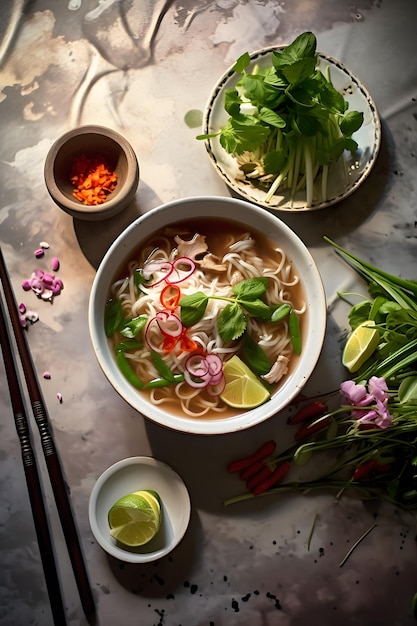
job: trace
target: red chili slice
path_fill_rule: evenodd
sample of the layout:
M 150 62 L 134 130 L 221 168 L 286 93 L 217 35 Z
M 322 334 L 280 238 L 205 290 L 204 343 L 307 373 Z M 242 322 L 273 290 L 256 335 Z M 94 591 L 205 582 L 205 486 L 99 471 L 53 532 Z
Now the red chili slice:
M 181 292 L 179 287 L 175 284 L 167 284 L 162 290 L 160 296 L 160 301 L 163 307 L 169 310 L 174 311 L 178 307 L 181 296 Z

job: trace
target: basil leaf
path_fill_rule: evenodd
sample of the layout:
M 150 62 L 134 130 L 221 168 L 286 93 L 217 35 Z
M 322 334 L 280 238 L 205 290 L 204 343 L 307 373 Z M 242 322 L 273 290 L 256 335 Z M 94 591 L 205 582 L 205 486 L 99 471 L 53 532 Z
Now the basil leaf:
M 182 324 L 186 327 L 190 327 L 202 319 L 204 315 L 208 302 L 208 296 L 202 292 L 195 292 L 197 293 L 185 296 L 180 300 L 179 304 L 181 308 L 180 315 Z
M 235 340 L 242 336 L 246 329 L 247 325 L 247 319 L 240 306 L 236 304 L 227 304 L 219 314 L 217 320 L 217 326 L 219 334 L 223 341 L 227 342 Z
M 243 346 L 243 353 L 252 370 L 259 375 L 267 374 L 271 370 L 271 365 L 269 360 L 261 346 L 249 335 L 245 334 Z
M 268 283 L 268 279 L 265 277 L 259 277 L 257 278 L 253 278 L 241 281 L 235 284 L 232 289 L 234 294 L 240 299 L 249 300 L 254 300 L 259 298 L 263 296 L 267 289 Z
M 121 303 L 118 299 L 111 299 L 106 305 L 104 313 L 104 321 L 105 333 L 107 337 L 111 337 L 119 328 L 123 319 L 123 311 Z
M 252 316 L 260 319 L 265 321 L 269 321 L 270 317 L 270 307 L 261 300 L 259 299 L 253 301 L 239 300 L 239 304 Z

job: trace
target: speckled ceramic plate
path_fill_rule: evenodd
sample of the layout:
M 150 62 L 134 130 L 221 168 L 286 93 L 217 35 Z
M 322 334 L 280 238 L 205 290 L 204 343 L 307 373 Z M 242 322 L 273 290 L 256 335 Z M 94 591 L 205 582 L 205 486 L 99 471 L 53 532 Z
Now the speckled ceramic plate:
M 349 110 L 356 110 L 364 113 L 364 121 L 362 127 L 352 136 L 358 144 L 358 151 L 353 155 L 347 151 L 343 156 L 347 167 L 333 166 L 329 168 L 327 197 L 323 200 L 320 189 L 315 187 L 314 199 L 311 207 L 306 206 L 305 192 L 301 191 L 291 198 L 289 190 L 279 190 L 269 203 L 265 201 L 267 192 L 239 179 L 239 169 L 235 159 L 223 149 L 217 137 L 205 141 L 206 148 L 212 163 L 220 176 L 231 189 L 242 197 L 263 207 L 275 211 L 308 211 L 325 208 L 341 201 L 353 193 L 368 176 L 376 160 L 380 145 L 381 135 L 381 126 L 375 103 L 365 87 L 355 75 L 339 61 L 327 55 L 319 54 L 319 67 L 324 74 L 329 67 L 331 80 L 336 89 L 342 93 L 349 104 Z M 224 108 L 224 93 L 226 89 L 233 88 L 240 78 L 240 74 L 236 74 L 231 67 L 222 77 L 214 88 L 209 98 L 203 117 L 203 134 L 215 133 L 228 121 L 228 115 Z M 251 53 L 251 62 L 247 72 L 256 64 L 262 67 L 271 66 L 271 51 L 283 48 L 274 46 Z

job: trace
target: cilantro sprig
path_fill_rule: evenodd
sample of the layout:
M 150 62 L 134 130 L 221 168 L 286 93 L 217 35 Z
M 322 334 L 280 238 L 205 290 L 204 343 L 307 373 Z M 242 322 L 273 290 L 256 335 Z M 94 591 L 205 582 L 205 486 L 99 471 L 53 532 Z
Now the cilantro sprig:
M 325 76 L 318 67 L 318 55 L 316 51 L 316 36 L 310 32 L 300 34 L 289 46 L 272 52 L 272 66 L 264 68 L 255 67 L 251 73 L 246 72 L 251 59 L 247 51 L 238 59 L 233 69 L 241 76 L 235 87 L 225 90 L 224 107 L 230 117 L 225 125 L 216 133 L 200 135 L 196 139 L 206 139 L 218 136 L 221 146 L 236 158 L 240 168 L 247 177 L 247 181 L 267 190 L 266 202 L 270 202 L 274 194 L 282 187 L 289 189 L 292 198 L 298 190 L 306 189 L 306 206 L 313 205 L 314 183 L 321 173 L 321 195 L 324 202 L 327 198 L 328 167 L 339 160 L 345 150 L 355 152 L 359 144 L 351 137 L 363 124 L 363 112 L 348 110 L 348 103 L 332 84 L 330 75 Z

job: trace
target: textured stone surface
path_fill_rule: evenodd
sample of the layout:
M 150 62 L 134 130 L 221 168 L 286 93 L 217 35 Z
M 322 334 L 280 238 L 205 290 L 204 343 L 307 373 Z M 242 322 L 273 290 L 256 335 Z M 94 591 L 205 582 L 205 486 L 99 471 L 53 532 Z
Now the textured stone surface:
M 309 246 L 322 274 L 329 302 L 329 324 L 322 357 L 306 391 L 313 393 L 336 389 L 343 375 L 339 364 L 342 338 L 347 328 L 347 307 L 337 300 L 336 290 L 353 288 L 356 280 L 323 242 L 323 234 L 389 271 L 415 278 L 416 236 L 417 74 L 415 29 L 417 5 L 413 0 L 347 3 L 343 0 L 247 1 L 78 0 L 28 2 L 6 2 L 2 5 L 0 91 L 0 241 L 18 300 L 39 312 L 40 320 L 28 329 L 28 338 L 62 460 L 87 561 L 101 626 L 209 626 L 303 626 L 310 624 L 349 626 L 411 626 L 411 599 L 415 591 L 417 554 L 413 518 L 384 505 L 375 514 L 351 499 L 335 503 L 332 495 L 272 497 L 223 509 L 223 499 L 239 492 L 240 484 L 223 469 L 231 458 L 271 437 L 286 440 L 285 414 L 247 432 L 218 438 L 188 436 L 161 429 L 133 412 L 116 394 L 101 374 L 89 342 L 87 305 L 95 268 L 115 236 L 134 218 L 161 203 L 185 196 L 229 194 L 183 117 L 190 109 L 203 110 L 213 84 L 243 51 L 288 42 L 303 29 L 316 32 L 319 49 L 342 60 L 363 81 L 376 102 L 383 123 L 383 143 L 376 166 L 362 188 L 342 204 L 323 212 L 283 217 Z M 168 463 L 182 476 L 190 491 L 193 509 L 190 527 L 182 543 L 170 556 L 153 565 L 133 567 L 108 559 L 91 535 L 87 516 L 89 492 L 100 473 L 112 463 L 127 456 L 150 454 Z M 43 182 L 43 163 L 49 147 L 56 137 L 76 124 L 101 123 L 124 134 L 137 152 L 142 175 L 136 198 L 128 213 L 101 224 L 77 223 L 52 204 Z M 0 625 L 48 626 L 52 623 L 10 405 L 4 368 L 0 366 L 1 421 L 0 426 Z M 69 625 L 85 625 L 45 471 L 41 462 L 58 555 Z M 51 306 L 22 291 L 20 282 L 54 256 L 59 257 L 64 290 Z M 377 525 L 341 569 L 339 565 L 352 545 L 376 521 Z M 51 246 L 41 261 L 32 253 L 46 240 Z M 316 515 L 316 523 L 309 550 L 308 538 Z M 41 378 L 46 369 L 51 373 L 51 380 Z

